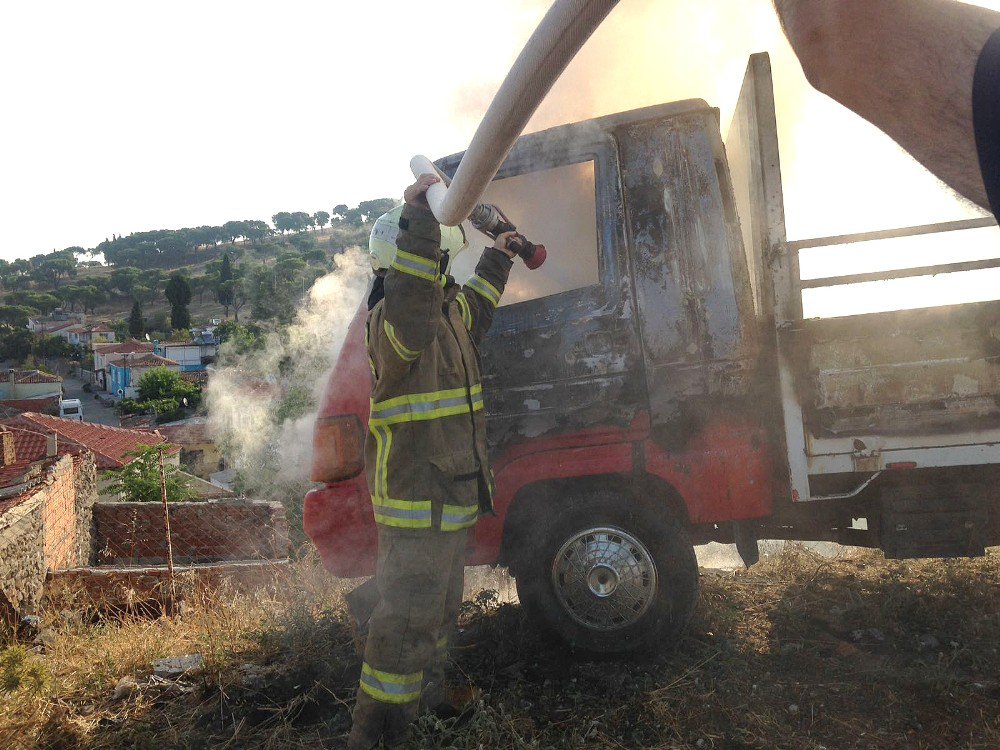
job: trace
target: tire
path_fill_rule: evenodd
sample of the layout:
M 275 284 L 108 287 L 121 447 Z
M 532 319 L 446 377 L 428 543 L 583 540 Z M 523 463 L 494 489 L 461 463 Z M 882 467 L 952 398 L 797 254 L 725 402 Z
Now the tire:
M 517 592 L 529 619 L 557 636 L 573 649 L 600 654 L 623 654 L 673 648 L 691 619 L 698 597 L 698 569 L 693 547 L 685 528 L 671 516 L 666 505 L 651 507 L 612 491 L 593 491 L 562 504 L 547 518 L 539 519 L 541 541 L 530 549 L 522 548 L 516 575 Z

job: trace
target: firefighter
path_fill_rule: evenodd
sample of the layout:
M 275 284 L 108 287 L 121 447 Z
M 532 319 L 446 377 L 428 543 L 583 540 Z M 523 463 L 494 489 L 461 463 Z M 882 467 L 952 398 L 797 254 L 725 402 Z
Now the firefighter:
M 513 232 L 499 235 L 493 247 L 484 250 L 474 275 L 461 287 L 447 274 L 452 260 L 466 245 L 463 229 L 440 226 L 427 206 L 426 190 L 440 178 L 425 174 L 405 190 L 403 205 L 376 220 L 369 246 L 375 277 L 369 299 L 366 339 L 373 384 L 369 431 L 365 448 L 366 471 L 378 533 L 377 582 L 379 601 L 370 619 L 348 750 L 368 750 L 382 741 L 387 748 L 400 743 L 420 707 L 434 708 L 444 694 L 443 676 L 449 640 L 462 598 L 467 535 L 481 513 L 492 511 L 492 476 L 489 466 L 477 344 L 489 328 L 511 269 L 514 252 L 507 247 Z

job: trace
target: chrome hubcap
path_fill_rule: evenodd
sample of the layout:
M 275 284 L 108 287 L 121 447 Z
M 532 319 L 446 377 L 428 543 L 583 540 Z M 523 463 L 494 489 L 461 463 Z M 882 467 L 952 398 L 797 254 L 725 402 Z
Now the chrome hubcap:
M 656 570 L 651 554 L 638 539 L 620 529 L 602 527 L 588 529 L 575 534 L 564 543 L 555 557 L 552 568 L 552 582 L 559 601 L 574 620 L 586 627 L 601 630 L 613 630 L 626 627 L 636 622 L 647 610 L 656 596 L 657 584 Z

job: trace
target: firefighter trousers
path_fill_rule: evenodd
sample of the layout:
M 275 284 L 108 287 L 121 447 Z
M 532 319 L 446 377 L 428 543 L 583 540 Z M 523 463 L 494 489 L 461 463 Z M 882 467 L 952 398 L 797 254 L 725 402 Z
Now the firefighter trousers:
M 439 688 L 443 680 L 449 642 L 462 600 L 468 530 L 452 531 L 395 528 L 379 525 L 378 530 L 378 557 L 376 577 L 380 600 L 371 617 L 352 728 L 348 741 L 348 750 L 369 750 L 384 738 L 386 746 L 401 741 L 408 725 L 417 715 L 422 692 Z

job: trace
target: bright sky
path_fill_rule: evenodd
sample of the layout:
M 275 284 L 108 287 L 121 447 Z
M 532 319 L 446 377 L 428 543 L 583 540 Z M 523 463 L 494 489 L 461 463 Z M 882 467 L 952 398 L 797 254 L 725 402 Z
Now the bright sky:
M 362 3 L 316 0 L 143 3 L 106 0 L 97 4 L 53 0 L 5 4 L 0 31 L 0 92 L 4 106 L 0 192 L 0 257 L 10 259 L 75 245 L 90 247 L 114 233 L 221 223 L 229 219 L 268 218 L 277 211 L 314 211 L 373 197 L 398 195 L 409 178 L 408 159 L 417 151 L 435 157 L 464 149 L 505 72 L 549 5 L 546 0 L 440 0 L 418 3 L 402 0 Z M 779 29 L 769 0 L 623 0 L 563 77 L 535 119 L 532 129 L 659 102 L 699 96 L 720 107 L 726 129 L 750 52 L 770 50 L 775 71 L 789 238 L 802 238 L 976 216 L 882 134 L 810 88 Z M 1000 10 L 1000 0 L 977 3 Z

